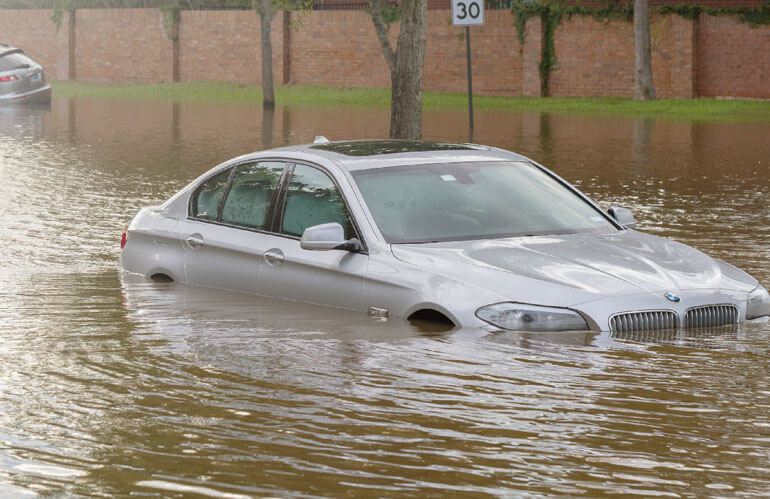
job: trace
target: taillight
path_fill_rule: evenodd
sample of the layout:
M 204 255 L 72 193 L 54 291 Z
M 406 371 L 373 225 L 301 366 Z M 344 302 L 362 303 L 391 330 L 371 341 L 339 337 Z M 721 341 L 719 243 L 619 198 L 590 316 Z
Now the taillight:
M 128 228 L 127 226 L 122 235 L 121 242 L 121 250 L 125 248 L 127 241 L 127 232 Z
M 20 79 L 15 75 L 11 75 L 9 76 L 0 76 L 0 82 L 6 82 L 17 81 Z

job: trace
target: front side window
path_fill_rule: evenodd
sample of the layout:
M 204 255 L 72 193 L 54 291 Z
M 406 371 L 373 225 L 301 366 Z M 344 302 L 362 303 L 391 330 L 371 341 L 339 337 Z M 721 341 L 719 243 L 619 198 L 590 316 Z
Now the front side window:
M 358 171 L 352 174 L 377 224 L 389 243 L 408 243 L 568 233 L 591 231 L 610 231 L 617 230 L 604 214 L 546 172 L 526 162 L 495 161 L 490 162 L 441 164 L 384 168 Z
M 300 164 L 295 166 L 288 187 L 281 229 L 284 234 L 301 237 L 306 228 L 316 225 L 333 222 L 339 223 L 345 231 L 345 239 L 351 239 L 354 235 L 353 227 L 344 202 L 334 183 L 325 173 L 315 168 Z
M 269 216 L 271 204 L 275 193 L 278 188 L 285 164 L 278 162 L 260 162 L 242 165 L 237 167 L 232 177 L 231 184 L 222 208 L 221 222 L 255 229 L 269 230 L 272 220 Z
M 192 197 L 190 213 L 194 218 L 217 221 L 218 211 L 227 186 L 228 180 L 232 170 L 228 169 L 204 181 L 196 190 Z

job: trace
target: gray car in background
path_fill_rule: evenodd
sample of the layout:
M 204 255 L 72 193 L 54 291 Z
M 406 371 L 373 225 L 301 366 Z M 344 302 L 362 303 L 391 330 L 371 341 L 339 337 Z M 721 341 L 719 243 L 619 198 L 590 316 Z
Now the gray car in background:
M 51 86 L 47 83 L 42 66 L 30 58 L 20 49 L 4 44 L 0 44 L 0 103 L 48 103 L 51 99 Z
M 329 142 L 322 138 L 313 144 L 268 150 L 235 158 L 208 171 L 161 205 L 140 210 L 123 235 L 121 262 L 124 270 L 155 280 L 182 282 L 361 311 L 375 318 L 430 319 L 463 326 L 525 331 L 611 331 L 615 333 L 722 326 L 749 320 L 769 320 L 770 295 L 754 278 L 739 269 L 678 242 L 632 230 L 635 220 L 628 209 L 614 207 L 606 212 L 556 174 L 522 155 L 492 147 L 435 142 L 389 141 Z

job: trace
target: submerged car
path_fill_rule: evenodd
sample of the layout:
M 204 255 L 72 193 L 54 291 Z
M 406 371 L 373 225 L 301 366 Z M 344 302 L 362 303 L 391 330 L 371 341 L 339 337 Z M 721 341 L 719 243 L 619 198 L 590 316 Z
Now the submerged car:
M 48 103 L 51 99 L 51 86 L 47 83 L 42 66 L 31 59 L 20 49 L 4 44 L 0 44 L 0 103 Z
M 313 144 L 273 149 L 238 157 L 213 168 L 161 205 L 140 210 L 123 235 L 121 259 L 123 269 L 153 279 L 213 287 L 361 311 L 378 318 L 434 319 L 462 327 L 527 331 L 607 331 L 620 332 L 720 326 L 753 319 L 766 320 L 770 312 L 769 293 L 750 275 L 684 244 L 633 230 L 634 218 L 628 209 L 613 207 L 606 212 L 559 176 L 524 156 L 498 148 L 469 144 L 411 141 L 364 141 L 330 142 L 320 136 Z

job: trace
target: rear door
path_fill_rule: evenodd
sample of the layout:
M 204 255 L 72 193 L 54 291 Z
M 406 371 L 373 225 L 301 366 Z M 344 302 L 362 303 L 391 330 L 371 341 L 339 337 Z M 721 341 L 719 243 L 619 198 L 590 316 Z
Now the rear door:
M 180 229 L 184 247 L 186 280 L 190 283 L 222 289 L 253 293 L 257 293 L 261 260 L 269 244 L 266 232 L 270 230 L 274 217 L 273 202 L 277 194 L 286 163 L 278 161 L 253 161 L 238 165 L 205 180 L 192 195 L 189 216 Z

